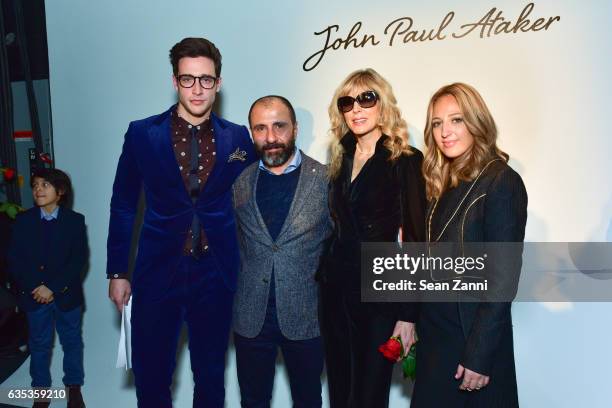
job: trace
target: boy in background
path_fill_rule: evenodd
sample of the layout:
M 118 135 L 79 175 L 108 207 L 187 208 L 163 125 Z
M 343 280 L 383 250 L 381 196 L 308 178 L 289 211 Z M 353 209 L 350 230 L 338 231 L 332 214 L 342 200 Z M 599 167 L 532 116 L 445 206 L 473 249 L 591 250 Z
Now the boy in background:
M 36 206 L 20 214 L 15 221 L 8 255 L 9 271 L 18 286 L 20 306 L 26 313 L 29 326 L 30 372 L 32 379 L 31 386 L 37 388 L 51 388 L 50 362 L 53 340 L 54 326 L 58 333 L 64 354 L 63 363 L 64 376 L 63 381 L 67 388 L 68 408 L 85 408 L 80 389 L 84 381 L 83 358 L 83 344 L 81 334 L 83 295 L 81 276 L 87 261 L 87 238 L 83 215 L 69 209 L 72 199 L 72 187 L 69 177 L 59 169 L 37 169 L 31 177 L 32 193 Z M 35 401 L 33 408 L 49 407 L 49 402 Z

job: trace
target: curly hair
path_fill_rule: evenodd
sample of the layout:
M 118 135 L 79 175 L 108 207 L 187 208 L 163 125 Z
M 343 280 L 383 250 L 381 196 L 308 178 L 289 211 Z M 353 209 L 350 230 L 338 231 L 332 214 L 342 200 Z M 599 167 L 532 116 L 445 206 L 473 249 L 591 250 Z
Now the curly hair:
M 35 179 L 39 178 L 46 181 L 53 186 L 60 198 L 58 204 L 64 207 L 72 208 L 73 200 L 73 190 L 70 178 L 64 171 L 56 168 L 37 168 L 32 172 L 30 180 L 30 187 L 34 186 Z
M 377 93 L 380 112 L 379 125 L 382 133 L 389 137 L 384 144 L 391 154 L 389 160 L 395 160 L 402 154 L 412 154 L 408 144 L 409 137 L 406 122 L 402 117 L 390 84 L 381 75 L 370 68 L 355 71 L 348 75 L 336 90 L 328 109 L 330 120 L 330 132 L 332 136 L 329 174 L 331 179 L 335 179 L 339 175 L 344 151 L 340 141 L 349 130 L 342 113 L 337 106 L 337 101 L 339 97 L 345 96 L 357 89 L 373 90 Z
M 431 98 L 427 110 L 427 116 L 424 133 L 424 140 L 426 147 L 423 164 L 423 173 L 426 185 L 426 195 L 429 200 L 439 198 L 448 188 L 455 187 L 462 181 L 470 181 L 475 178 L 488 161 L 494 158 L 500 158 L 507 162 L 509 158 L 508 154 L 500 150 L 496 145 L 497 137 L 497 128 L 494 120 L 481 95 L 472 86 L 462 83 L 455 83 L 441 87 Z M 448 95 L 454 97 L 462 113 L 467 130 L 472 135 L 474 142 L 466 152 L 454 159 L 449 159 L 439 150 L 433 135 L 432 119 L 434 106 L 438 99 Z

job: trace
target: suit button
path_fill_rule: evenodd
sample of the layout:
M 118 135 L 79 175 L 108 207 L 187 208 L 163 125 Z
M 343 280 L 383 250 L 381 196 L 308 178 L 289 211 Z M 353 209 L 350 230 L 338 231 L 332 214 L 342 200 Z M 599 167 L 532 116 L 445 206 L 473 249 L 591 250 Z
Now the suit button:
M 40 265 L 39 268 L 41 271 L 45 269 L 45 266 L 44 265 Z
M 277 252 L 279 249 L 280 248 L 276 245 L 273 245 L 272 248 L 273 252 Z

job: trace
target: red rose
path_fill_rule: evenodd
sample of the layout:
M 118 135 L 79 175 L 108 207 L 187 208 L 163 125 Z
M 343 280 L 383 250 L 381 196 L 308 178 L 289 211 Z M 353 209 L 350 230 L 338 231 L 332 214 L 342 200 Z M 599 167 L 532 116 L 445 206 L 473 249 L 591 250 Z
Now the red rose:
M 13 179 L 15 176 L 15 170 L 11 168 L 7 168 L 5 169 L 4 170 L 4 175 L 3 173 L 4 180 L 8 182 L 13 180 Z
M 385 358 L 395 363 L 399 357 L 403 354 L 403 347 L 401 341 L 398 337 L 391 337 L 387 342 L 379 346 L 378 351 L 383 354 Z

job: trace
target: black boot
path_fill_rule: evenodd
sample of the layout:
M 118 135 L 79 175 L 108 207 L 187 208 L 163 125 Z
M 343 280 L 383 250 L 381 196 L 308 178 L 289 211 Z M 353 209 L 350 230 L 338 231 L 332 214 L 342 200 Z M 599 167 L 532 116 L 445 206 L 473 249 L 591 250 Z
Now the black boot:
M 68 397 L 67 408 L 86 408 L 81 392 L 81 385 L 67 385 Z

